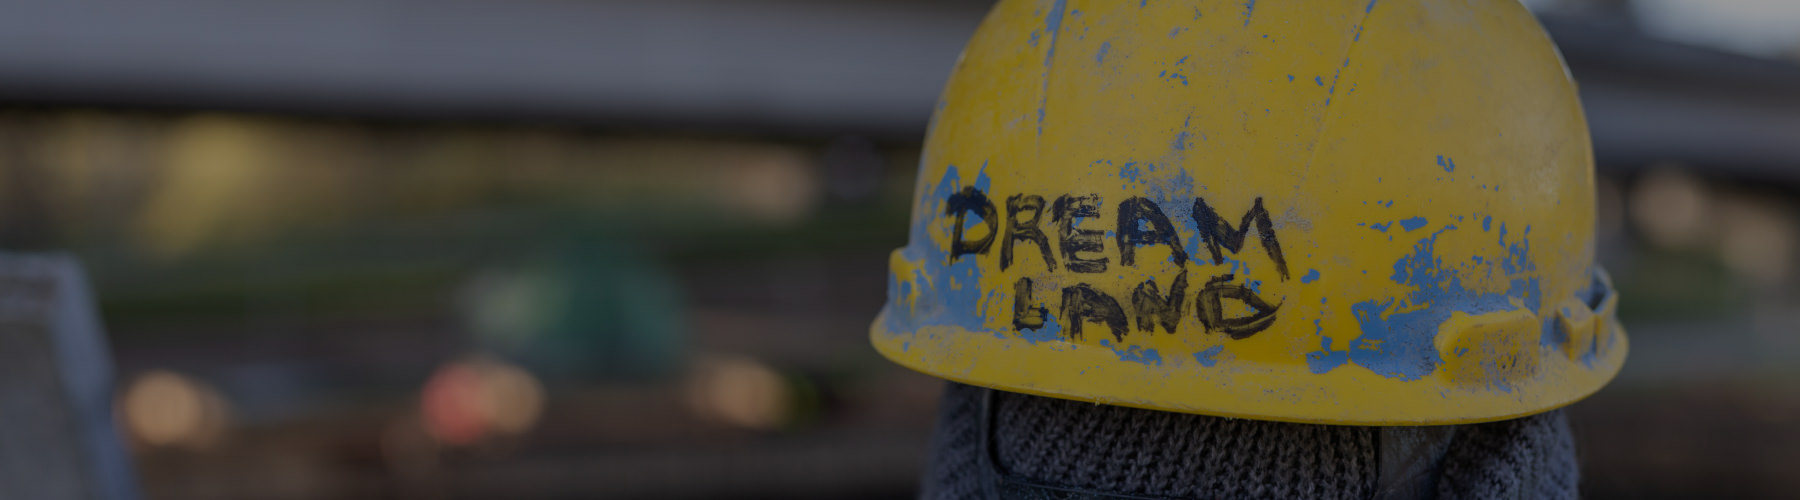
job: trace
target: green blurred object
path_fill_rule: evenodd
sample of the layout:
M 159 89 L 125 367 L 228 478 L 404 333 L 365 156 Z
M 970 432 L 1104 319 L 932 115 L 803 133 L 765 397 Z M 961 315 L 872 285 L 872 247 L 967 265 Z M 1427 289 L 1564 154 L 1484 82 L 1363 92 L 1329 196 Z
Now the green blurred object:
M 582 378 L 603 377 L 643 378 L 673 374 L 683 348 L 680 286 L 663 264 L 639 248 L 609 239 L 609 233 L 595 232 L 565 239 L 522 263 L 481 271 L 469 284 L 465 293 L 465 318 L 478 344 L 552 376 Z
M 1670 320 L 1730 317 L 1745 314 L 1753 301 L 1753 293 L 1745 283 L 1737 282 L 1717 257 L 1706 253 L 1669 251 L 1646 246 L 1638 249 L 1638 254 L 1619 274 L 1617 285 L 1621 295 L 1630 297 L 1631 301 L 1621 301 L 1619 313 L 1623 318 L 1653 320 Z

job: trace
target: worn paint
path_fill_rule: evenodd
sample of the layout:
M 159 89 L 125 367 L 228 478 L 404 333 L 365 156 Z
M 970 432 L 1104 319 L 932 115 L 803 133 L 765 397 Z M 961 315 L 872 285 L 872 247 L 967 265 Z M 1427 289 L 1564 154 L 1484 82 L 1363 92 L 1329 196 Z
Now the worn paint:
M 1536 267 L 1528 258 L 1528 231 L 1517 243 L 1507 244 L 1503 223 L 1500 245 L 1508 254 L 1499 263 L 1499 270 L 1510 285 L 1504 292 L 1488 292 L 1469 288 L 1464 280 L 1465 274 L 1473 280 L 1495 271 L 1491 265 L 1483 269 L 1466 268 L 1456 263 L 1446 263 L 1434 253 L 1437 240 L 1444 232 L 1457 230 L 1455 226 L 1447 225 L 1415 244 L 1413 252 L 1395 263 L 1391 280 L 1412 289 L 1402 297 L 1358 302 L 1351 309 L 1363 334 L 1349 342 L 1350 361 L 1381 375 L 1406 380 L 1415 380 L 1433 372 L 1442 362 L 1434 343 L 1440 325 L 1456 312 L 1474 315 L 1523 307 L 1536 315 L 1540 304 L 1539 279 L 1531 273 Z
M 1163 364 L 1163 359 L 1157 349 L 1149 349 L 1136 345 L 1114 345 L 1111 340 L 1103 339 L 1098 342 L 1113 352 L 1122 361 L 1132 362 L 1159 366 Z
M 1349 353 L 1344 350 L 1332 350 L 1333 339 L 1328 336 L 1320 336 L 1320 350 L 1307 353 L 1305 357 L 1310 371 L 1314 374 L 1325 374 L 1349 361 Z
M 1045 322 L 1043 327 L 1036 329 L 1023 329 L 1017 332 L 1018 337 L 1032 345 L 1036 345 L 1041 342 L 1055 342 L 1059 343 L 1063 341 L 1063 328 L 1057 318 L 1054 311 L 1045 313 Z
M 1049 84 L 1063 18 L 1067 7 L 1066 0 L 1055 0 L 1049 12 L 1044 21 L 1045 30 L 1050 34 L 1050 39 L 1043 65 L 1043 82 L 1040 88 L 1040 99 L 1037 111 L 1037 133 L 1041 136 L 1043 132 L 1044 123 L 1047 116 L 1047 108 L 1049 96 Z
M 1301 282 L 1304 284 L 1309 284 L 1319 279 L 1321 275 L 1317 269 L 1310 269 L 1308 273 L 1301 277 Z
M 983 307 L 995 294 L 982 294 L 980 285 L 983 271 L 974 258 L 962 258 L 951 263 L 946 249 L 930 236 L 930 223 L 940 219 L 930 214 L 916 218 L 910 232 L 910 244 L 901 251 L 904 257 L 919 264 L 920 268 L 913 276 L 905 277 L 894 276 L 895 284 L 890 287 L 890 304 L 912 310 L 912 315 L 889 315 L 887 319 L 891 332 L 910 332 L 927 326 L 953 326 L 972 329 L 983 329 L 987 310 Z M 958 170 L 953 164 L 933 189 L 923 194 L 919 206 L 940 207 L 942 202 L 963 186 Z M 991 184 L 983 168 L 973 185 L 984 190 Z M 943 303 L 979 304 L 973 308 L 938 308 L 928 304 Z M 930 311 L 923 315 L 921 310 Z
M 1204 367 L 1214 367 L 1218 362 L 1217 356 L 1223 351 L 1224 345 L 1216 345 L 1212 347 L 1199 352 L 1194 353 L 1194 359 Z
M 1139 193 L 1156 203 L 1161 207 L 1179 207 L 1192 204 L 1193 195 L 1197 192 L 1193 177 L 1183 168 L 1175 167 L 1165 170 L 1156 163 L 1134 162 L 1123 163 L 1119 169 L 1119 176 L 1125 183 L 1125 187 Z M 1194 242 L 1196 239 L 1191 231 L 1192 223 L 1191 215 L 1185 210 L 1165 210 L 1166 214 L 1175 225 L 1181 237 L 1186 241 Z M 1195 247 L 1191 246 L 1186 248 L 1191 256 Z M 1179 150 L 1184 148 L 1173 148 Z
M 1406 232 L 1410 232 L 1421 228 L 1428 224 L 1426 217 L 1413 217 L 1411 218 L 1403 219 L 1398 222 Z

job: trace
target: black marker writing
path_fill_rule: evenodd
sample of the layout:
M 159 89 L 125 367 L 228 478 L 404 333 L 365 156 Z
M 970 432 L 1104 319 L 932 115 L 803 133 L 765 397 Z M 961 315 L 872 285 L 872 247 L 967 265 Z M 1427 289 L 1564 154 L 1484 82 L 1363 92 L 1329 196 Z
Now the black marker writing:
M 982 191 L 970 185 L 950 196 L 946 203 L 945 215 L 954 217 L 954 225 L 949 258 L 952 263 L 962 255 L 970 253 L 985 254 L 997 233 L 997 220 L 994 206 Z M 988 229 L 987 235 L 976 241 L 965 241 L 963 231 L 967 213 L 972 211 L 976 212 L 983 220 Z
M 943 213 L 954 221 L 948 251 L 951 263 L 968 254 L 986 255 L 996 238 L 1000 241 L 999 266 L 1004 272 L 1015 264 L 1015 243 L 1034 244 L 1049 270 L 1099 274 L 1109 267 L 1104 230 L 1079 227 L 1082 223 L 1101 218 L 1102 197 L 1098 194 L 1062 195 L 1047 207 L 1043 196 L 1021 193 L 1006 198 L 1004 224 L 992 200 L 981 190 L 969 185 L 948 197 Z M 1189 301 L 1188 271 L 1184 268 L 1170 282 L 1166 295 L 1154 278 L 1141 283 L 1130 293 L 1130 314 L 1112 295 L 1081 282 L 1062 288 L 1060 313 L 1067 337 L 1080 339 L 1087 323 L 1100 322 L 1121 342 L 1130 330 L 1132 316 L 1138 331 L 1154 333 L 1158 327 L 1171 334 L 1177 334 Z M 1231 283 L 1236 277 L 1232 273 L 1212 276 L 1194 296 L 1194 314 L 1207 332 L 1221 332 L 1233 339 L 1245 339 L 1272 326 L 1281 304 L 1271 304 L 1251 288 Z M 1290 275 L 1270 216 L 1261 198 L 1256 198 L 1235 227 L 1224 219 L 1202 198 L 1195 198 L 1191 214 L 1198 237 L 1205 243 L 1213 265 L 1224 265 L 1224 252 L 1241 253 L 1251 230 L 1284 281 Z M 1119 249 L 1119 264 L 1136 268 L 1138 251 L 1142 246 L 1163 245 L 1169 248 L 1171 262 L 1180 268 L 1190 260 L 1174 224 L 1156 203 L 1144 197 L 1130 197 L 1117 205 L 1115 241 Z M 1014 283 L 1013 327 L 1019 331 L 1044 329 L 1049 321 L 1049 307 L 1036 299 L 1033 278 L 1020 276 Z M 984 236 L 972 240 L 964 233 L 970 213 L 980 218 L 987 231 Z M 1227 317 L 1226 301 L 1237 301 L 1252 310 L 1247 316 Z M 1057 242 L 1053 245 L 1042 226 L 1046 210 L 1056 225 Z
M 1081 338 L 1083 326 L 1087 321 L 1098 321 L 1106 324 L 1115 338 L 1122 341 L 1127 332 L 1127 323 L 1124 311 L 1114 298 L 1085 284 L 1079 284 L 1063 288 L 1063 300 L 1062 315 L 1067 323 L 1066 332 L 1073 339 Z
M 1155 325 L 1160 324 L 1167 333 L 1176 333 L 1186 302 L 1187 273 L 1184 269 L 1174 280 L 1167 297 L 1162 296 L 1154 280 L 1148 280 L 1138 286 L 1131 297 L 1139 331 L 1154 332 Z
M 1069 271 L 1081 273 L 1098 273 L 1106 270 L 1109 259 L 1103 255 L 1098 258 L 1082 258 L 1079 253 L 1084 252 L 1103 253 L 1104 232 L 1099 230 L 1081 229 L 1076 227 L 1077 219 L 1086 218 L 1096 218 L 1100 216 L 1099 207 L 1102 198 L 1096 193 L 1084 196 L 1064 195 L 1056 200 L 1053 209 L 1054 217 L 1060 224 L 1061 249 Z
M 1198 296 L 1199 318 L 1208 331 L 1220 331 L 1235 339 L 1243 339 L 1263 330 L 1272 324 L 1279 305 L 1272 306 L 1246 287 L 1228 284 L 1235 276 L 1228 274 L 1211 278 Z M 1249 306 L 1255 311 L 1252 315 L 1238 318 L 1224 318 L 1223 299 L 1232 299 L 1240 301 Z
M 1034 304 L 1033 293 L 1033 281 L 1027 277 L 1021 277 L 1015 282 L 1014 291 L 1015 298 L 1013 323 L 1016 330 L 1034 330 L 1041 329 L 1045 324 L 1046 307 Z
M 1242 250 L 1246 234 L 1251 230 L 1254 223 L 1266 253 L 1276 265 L 1281 279 L 1285 281 L 1289 274 L 1267 210 L 1263 207 L 1262 198 L 1258 197 L 1250 210 L 1243 217 L 1238 228 L 1234 228 L 1217 214 L 1202 198 L 1197 198 L 1194 203 L 1192 215 L 1201 236 L 1206 243 L 1216 265 L 1223 264 L 1222 247 L 1236 253 Z
M 1178 266 L 1186 263 L 1187 257 L 1174 226 L 1155 203 L 1143 197 L 1133 197 L 1120 204 L 1118 211 L 1118 225 L 1116 231 L 1121 265 L 1131 266 L 1135 264 L 1136 249 L 1139 245 L 1152 244 L 1165 244 L 1171 249 L 1173 261 Z M 1150 227 L 1146 230 L 1140 227 L 1140 222 L 1148 223 Z
M 1023 241 L 1035 243 L 1041 252 L 1045 263 L 1052 269 L 1056 268 L 1056 261 L 1048 238 L 1038 226 L 1045 208 L 1043 197 L 1036 195 L 1012 195 L 1007 201 L 1008 221 L 1006 235 L 1001 241 L 1000 269 L 1004 270 L 1011 266 L 1013 259 L 1013 246 L 1016 241 Z M 1020 220 L 1018 214 L 1029 211 L 1029 220 Z

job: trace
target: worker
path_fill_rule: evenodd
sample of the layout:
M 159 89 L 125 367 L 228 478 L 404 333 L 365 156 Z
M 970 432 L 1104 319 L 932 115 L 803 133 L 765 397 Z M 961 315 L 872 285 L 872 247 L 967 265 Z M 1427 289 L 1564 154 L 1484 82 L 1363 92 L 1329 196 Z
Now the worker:
M 942 94 L 922 151 L 909 244 L 891 254 L 887 304 L 872 326 L 871 341 L 886 358 L 948 381 L 922 489 L 927 498 L 1574 498 L 1580 475 L 1563 407 L 1596 392 L 1619 371 L 1628 350 L 1611 283 L 1594 261 L 1595 199 L 1591 145 L 1575 87 L 1551 40 L 1525 8 L 1512 0 L 1378 0 L 1282 2 L 1000 0 L 969 42 Z

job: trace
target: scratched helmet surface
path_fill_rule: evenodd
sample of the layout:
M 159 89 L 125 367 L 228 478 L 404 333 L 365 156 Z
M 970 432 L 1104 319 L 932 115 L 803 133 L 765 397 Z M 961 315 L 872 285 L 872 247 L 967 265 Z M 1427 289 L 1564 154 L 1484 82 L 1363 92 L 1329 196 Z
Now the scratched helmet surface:
M 908 245 L 891 254 L 888 302 L 872 326 L 871 341 L 887 358 L 930 375 L 1001 390 L 1151 409 L 1269 420 L 1359 425 L 1413 425 L 1491 421 L 1547 411 L 1591 395 L 1616 374 L 1628 350 L 1609 281 L 1594 263 L 1595 204 L 1591 144 L 1573 83 L 1551 41 L 1529 13 L 1513 1 L 1242 2 L 1002 0 L 974 33 L 945 88 L 922 154 Z

